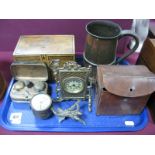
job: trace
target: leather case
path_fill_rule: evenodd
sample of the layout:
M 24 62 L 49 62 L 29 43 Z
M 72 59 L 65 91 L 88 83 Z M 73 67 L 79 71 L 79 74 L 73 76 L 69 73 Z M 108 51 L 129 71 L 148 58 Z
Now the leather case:
M 125 66 L 116 66 L 104 65 L 102 66 L 98 66 L 97 69 L 97 80 L 96 107 L 96 111 L 97 115 L 122 115 L 133 114 L 137 114 L 141 113 L 145 106 L 150 96 L 155 90 L 155 74 L 154 74 L 148 70 L 145 66 L 141 65 L 133 66 L 135 65 Z

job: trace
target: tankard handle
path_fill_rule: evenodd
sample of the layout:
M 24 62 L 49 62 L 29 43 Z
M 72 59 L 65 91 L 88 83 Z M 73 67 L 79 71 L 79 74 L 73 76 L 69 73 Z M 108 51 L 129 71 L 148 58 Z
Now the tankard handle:
M 135 52 L 139 45 L 139 39 L 137 35 L 130 30 L 122 30 L 120 35 L 119 38 L 120 39 L 125 36 L 130 36 L 134 38 L 135 42 L 135 43 L 134 47 L 127 52 L 121 57 L 116 60 L 113 64 L 117 64 L 126 58 L 130 55 Z

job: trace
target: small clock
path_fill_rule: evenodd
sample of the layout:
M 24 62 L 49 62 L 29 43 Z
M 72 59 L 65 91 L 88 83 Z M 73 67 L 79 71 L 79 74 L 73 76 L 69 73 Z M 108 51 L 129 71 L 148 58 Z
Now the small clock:
M 38 94 L 34 96 L 31 100 L 30 105 L 35 116 L 41 118 L 41 119 L 45 119 L 49 118 L 52 114 L 51 108 L 52 104 L 52 100 L 50 96 L 46 94 Z
M 63 100 L 67 100 L 74 99 L 72 100 L 81 99 L 88 99 L 89 109 L 90 112 L 91 110 L 91 92 L 92 82 L 89 80 L 91 79 L 90 76 L 92 70 L 91 67 L 83 67 L 73 61 L 68 61 L 70 62 L 66 62 L 62 68 L 57 68 L 57 70 L 55 70 L 56 80 L 57 87 L 56 85 L 57 99 L 59 101 Z

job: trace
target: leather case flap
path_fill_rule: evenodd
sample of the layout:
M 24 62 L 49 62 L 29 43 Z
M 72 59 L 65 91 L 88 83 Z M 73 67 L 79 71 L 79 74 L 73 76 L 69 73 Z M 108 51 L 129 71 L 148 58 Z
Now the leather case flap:
M 100 66 L 99 65 L 98 70 L 102 75 L 102 79 L 101 77 L 99 78 L 103 81 L 99 83 L 101 83 L 104 84 L 100 87 L 104 88 L 111 93 L 119 96 L 128 97 L 137 97 L 149 95 L 155 91 L 155 74 L 154 74 L 147 69 L 146 67 L 141 65 L 137 66 L 132 65 L 128 66 L 113 66 L 103 65 L 105 66 Z

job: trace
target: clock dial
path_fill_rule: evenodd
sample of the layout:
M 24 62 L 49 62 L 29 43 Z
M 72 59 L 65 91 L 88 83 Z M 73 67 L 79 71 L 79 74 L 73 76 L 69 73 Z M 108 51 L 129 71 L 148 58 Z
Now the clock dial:
M 77 77 L 69 77 L 71 78 L 67 78 L 63 80 L 63 87 L 65 91 L 72 94 L 76 94 L 82 92 L 84 88 L 84 82 L 81 78 Z
M 31 103 L 31 107 L 36 111 L 42 111 L 46 110 L 51 106 L 52 102 L 52 101 L 49 95 L 45 94 L 39 94 L 37 95 L 36 95 L 32 98 Z

